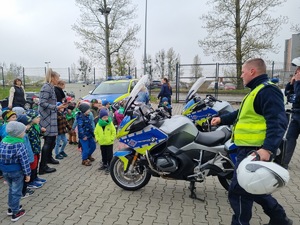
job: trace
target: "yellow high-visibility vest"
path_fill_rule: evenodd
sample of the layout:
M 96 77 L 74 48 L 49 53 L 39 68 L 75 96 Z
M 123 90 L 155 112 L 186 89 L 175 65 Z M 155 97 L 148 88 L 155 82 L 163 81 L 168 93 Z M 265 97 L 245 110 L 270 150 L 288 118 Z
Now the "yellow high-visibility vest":
M 264 86 L 273 83 L 264 83 L 259 85 L 247 95 L 244 98 L 239 112 L 237 121 L 233 129 L 233 142 L 238 146 L 255 146 L 259 147 L 263 145 L 264 140 L 266 136 L 266 122 L 265 118 L 261 115 L 256 113 L 254 109 L 254 101 L 258 93 Z

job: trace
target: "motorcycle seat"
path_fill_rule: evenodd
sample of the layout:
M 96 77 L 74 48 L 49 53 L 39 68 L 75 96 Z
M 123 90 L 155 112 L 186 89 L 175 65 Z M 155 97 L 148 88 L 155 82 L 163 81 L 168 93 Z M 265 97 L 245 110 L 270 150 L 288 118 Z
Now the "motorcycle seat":
M 225 140 L 227 136 L 226 133 L 223 132 L 225 131 L 219 130 L 215 131 L 209 132 L 199 132 L 195 139 L 195 142 L 199 144 L 201 144 L 207 146 L 215 146 L 224 144 Z

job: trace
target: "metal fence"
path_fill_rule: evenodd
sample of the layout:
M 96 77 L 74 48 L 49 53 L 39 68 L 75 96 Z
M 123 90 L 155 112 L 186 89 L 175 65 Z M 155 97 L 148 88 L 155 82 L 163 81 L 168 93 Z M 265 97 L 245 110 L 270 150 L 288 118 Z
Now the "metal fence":
M 219 91 L 227 88 L 227 84 L 230 84 L 230 88 L 228 90 L 233 89 L 237 86 L 236 67 L 237 63 L 210 63 L 208 64 L 177 64 L 176 66 L 175 89 L 174 87 L 175 98 L 176 102 L 186 100 L 181 97 L 180 92 L 183 86 L 191 86 L 197 79 L 195 75 L 195 71 L 197 70 L 199 75 L 206 77 L 206 83 L 201 87 L 203 90 L 208 89 L 213 89 L 216 97 L 218 97 Z M 295 71 L 284 71 L 284 66 L 282 62 L 273 62 L 267 62 L 267 74 L 269 75 L 270 79 L 275 77 L 279 80 L 277 85 L 281 88 L 284 88 L 286 84 L 290 81 L 290 77 Z
M 23 84 L 26 88 L 27 85 L 35 85 L 40 86 L 45 80 L 45 76 L 47 68 L 45 67 L 25 67 L 19 68 L 15 71 L 6 70 L 2 67 L 0 67 L 0 85 L 4 87 L 5 86 L 11 86 L 14 79 L 18 78 L 22 79 Z M 105 74 L 105 69 L 97 68 L 93 68 L 87 72 L 85 77 L 83 77 L 79 73 L 78 69 L 73 69 L 69 67 L 67 68 L 52 68 L 53 70 L 60 74 L 60 78 L 69 83 L 91 83 L 95 84 L 99 83 L 103 80 L 106 79 Z M 128 68 L 126 75 L 130 75 L 135 78 L 142 76 L 142 70 L 138 70 L 137 68 Z

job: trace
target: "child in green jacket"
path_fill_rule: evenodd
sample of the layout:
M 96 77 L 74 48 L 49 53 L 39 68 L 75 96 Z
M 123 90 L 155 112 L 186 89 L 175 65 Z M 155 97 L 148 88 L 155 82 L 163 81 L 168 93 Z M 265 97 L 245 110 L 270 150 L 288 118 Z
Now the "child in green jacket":
M 99 119 L 94 131 L 96 141 L 100 144 L 100 148 L 102 157 L 102 164 L 99 170 L 104 170 L 107 175 L 109 172 L 109 166 L 113 156 L 113 144 L 116 137 L 116 130 L 111 118 L 111 117 L 108 116 L 108 112 L 104 107 L 102 110 L 101 108 L 99 115 Z

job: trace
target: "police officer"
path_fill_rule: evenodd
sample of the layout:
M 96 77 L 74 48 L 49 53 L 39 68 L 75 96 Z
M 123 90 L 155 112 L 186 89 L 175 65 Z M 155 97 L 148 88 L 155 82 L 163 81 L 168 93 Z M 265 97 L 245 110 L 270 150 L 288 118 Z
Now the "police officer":
M 264 211 L 270 218 L 268 225 L 290 225 L 294 223 L 287 217 L 284 208 L 270 195 L 254 195 L 247 192 L 238 184 L 237 179 L 236 169 L 241 161 L 255 149 L 261 161 L 269 161 L 275 155 L 284 135 L 287 125 L 287 119 L 285 113 L 283 95 L 279 88 L 269 81 L 266 71 L 266 66 L 264 61 L 258 57 L 247 61 L 243 64 L 241 77 L 245 86 L 251 89 L 250 93 L 244 97 L 240 110 L 218 117 L 214 117 L 211 122 L 212 125 L 217 125 L 221 123 L 225 125 L 230 125 L 235 123 L 233 130 L 233 141 L 238 146 L 237 159 L 234 173 L 230 187 L 228 196 L 230 204 L 234 212 L 232 219 L 231 225 L 249 225 L 252 215 L 252 211 L 253 201 L 262 206 Z
M 287 141 L 286 142 L 286 146 L 285 153 L 283 161 L 283 166 L 287 169 L 293 155 L 296 145 L 297 139 L 299 135 L 300 131 L 300 56 L 292 60 L 292 65 L 297 67 L 294 75 L 291 79 L 290 83 L 286 85 L 285 93 L 287 97 L 288 102 L 292 103 L 292 118 L 290 123 L 288 129 L 286 136 Z

